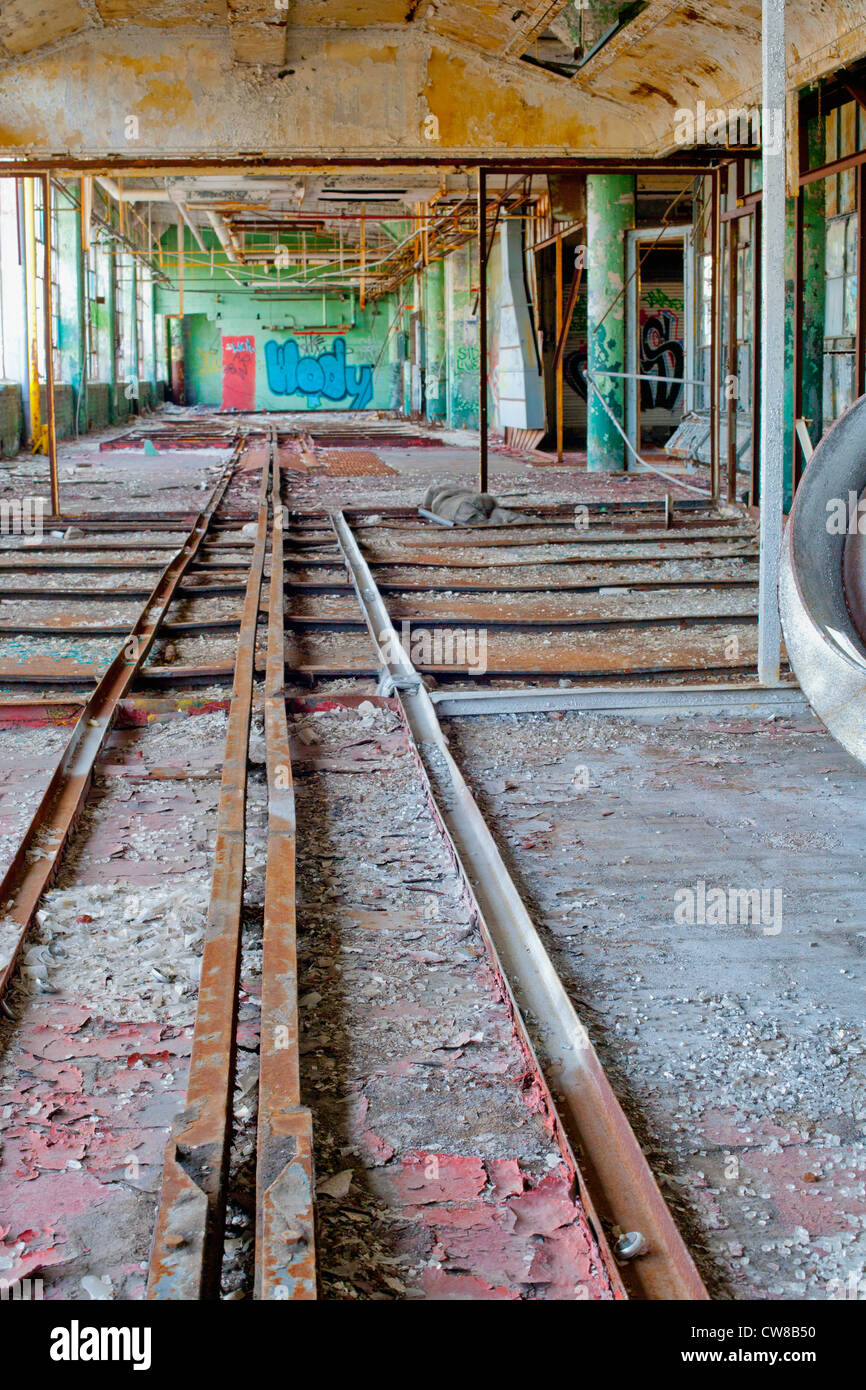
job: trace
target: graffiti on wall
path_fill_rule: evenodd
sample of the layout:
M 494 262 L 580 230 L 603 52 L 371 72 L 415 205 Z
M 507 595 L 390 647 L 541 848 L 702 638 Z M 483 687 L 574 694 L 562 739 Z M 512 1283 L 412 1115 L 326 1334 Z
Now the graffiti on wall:
M 685 355 L 682 320 L 682 301 L 673 300 L 655 288 L 641 301 L 640 348 L 640 374 L 654 379 L 640 382 L 640 405 L 643 412 L 658 410 L 668 412 L 673 418 L 658 423 L 672 427 L 678 422 L 676 414 L 682 403 L 683 388 L 681 380 L 685 374 Z M 583 342 L 574 350 L 566 353 L 563 360 L 563 374 L 568 385 L 585 401 L 587 397 L 586 367 L 587 363 L 587 345 Z M 648 302 L 660 296 L 672 306 L 649 311 L 647 307 Z
M 313 409 L 320 407 L 323 398 L 334 403 L 350 397 L 349 408 L 362 409 L 369 405 L 373 395 L 373 369 L 371 365 L 350 366 L 346 360 L 346 342 L 344 337 L 335 337 L 330 351 L 301 355 L 296 341 L 291 339 L 281 344 L 271 339 L 265 346 L 265 360 L 269 390 L 276 395 L 306 395 L 308 408 Z
M 646 410 L 660 409 L 671 412 L 675 411 L 682 393 L 681 379 L 684 375 L 685 357 L 679 315 L 671 309 L 665 308 L 656 313 L 641 315 L 640 370 L 642 374 L 656 377 L 655 381 L 641 381 L 641 409 Z
M 455 357 L 455 366 L 457 371 L 470 371 L 477 372 L 479 365 L 479 348 L 473 344 L 457 345 Z
M 223 336 L 222 341 L 222 409 L 253 410 L 255 406 L 255 340 L 250 334 L 238 337 Z

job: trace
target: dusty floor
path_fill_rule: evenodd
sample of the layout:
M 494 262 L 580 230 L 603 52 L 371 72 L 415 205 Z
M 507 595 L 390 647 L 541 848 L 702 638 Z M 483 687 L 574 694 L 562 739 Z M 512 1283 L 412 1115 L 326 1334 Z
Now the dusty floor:
M 779 720 L 676 718 L 636 723 L 619 717 L 567 714 L 453 719 L 445 723 L 453 751 L 482 807 L 595 1045 L 716 1296 L 740 1298 L 826 1298 L 832 1280 L 861 1274 L 866 1260 L 866 1037 L 864 1033 L 866 902 L 860 848 L 866 825 L 866 775 L 811 718 Z M 699 885 L 744 888 L 765 893 L 757 923 L 739 910 L 699 909 Z
M 650 723 L 572 714 L 449 720 L 445 728 L 716 1298 L 819 1298 L 866 1263 L 863 1144 L 866 1121 L 862 963 L 866 910 L 857 854 L 863 775 L 813 722 L 686 719 Z M 568 1174 L 526 1082 L 526 1063 L 392 711 L 369 709 L 295 717 L 291 735 L 298 813 L 303 1087 L 314 1116 L 323 1292 L 333 1299 L 610 1297 Z M 38 1273 L 52 1298 L 141 1298 L 167 1131 L 185 1093 L 236 631 L 226 626 L 159 638 L 134 696 L 149 722 L 113 733 L 61 876 L 46 898 L 0 1029 L 0 1202 L 0 1280 Z M 672 683 L 707 678 L 678 670 L 683 660 L 745 681 L 754 649 L 754 540 L 741 514 L 729 535 L 685 542 L 477 547 L 462 572 L 416 530 L 382 532 L 368 514 L 358 529 L 397 622 L 406 614 L 459 622 L 481 598 L 490 622 L 490 685 L 511 685 L 520 663 L 560 667 L 544 684 L 615 680 L 634 654 Z M 181 531 L 138 531 L 124 571 L 52 570 L 48 548 L 4 536 L 0 562 L 0 678 L 5 700 L 36 697 L 13 680 L 29 667 L 88 687 L 123 638 L 74 634 L 22 635 L 15 624 L 134 620 Z M 259 720 L 251 742 L 244 956 L 224 1298 L 250 1295 L 266 796 Z M 62 447 L 61 480 L 69 509 L 198 512 L 227 452 L 105 450 L 92 438 Z M 283 499 L 294 508 L 416 506 L 432 475 L 471 484 L 477 463 L 472 437 L 442 434 L 432 446 L 370 444 L 394 472 L 345 478 L 301 467 L 283 469 Z M 509 504 L 696 496 L 647 474 L 606 476 L 539 466 L 493 451 L 490 486 Z M 374 694 L 377 658 L 365 630 L 319 631 L 288 623 L 287 692 Z M 70 727 L 48 724 L 0 731 L 0 846 L 11 855 Z M 221 541 L 171 605 L 172 622 L 237 621 L 250 546 Z M 707 919 L 706 892 L 720 885 L 765 893 L 760 923 Z M 288 570 L 294 583 L 346 578 L 325 532 Z M 287 618 L 358 613 L 352 593 L 315 595 L 288 588 Z M 29 495 L 47 482 L 44 459 L 4 464 L 3 495 Z M 496 633 L 496 616 L 592 620 L 596 627 Z M 236 516 L 252 516 L 259 474 L 251 469 L 232 493 Z M 360 421 L 320 414 L 322 439 Z M 639 621 L 680 615 L 706 619 L 690 628 Z M 198 665 L 205 671 L 185 686 L 165 673 Z M 561 654 L 574 651 L 580 671 L 562 672 Z M 541 525 L 521 539 L 560 539 Z M 288 415 L 267 421 L 289 430 L 302 422 Z M 535 594 L 508 591 L 516 574 Z M 693 892 L 697 921 L 681 917 Z M 588 587 L 556 591 L 565 577 Z M 481 597 L 461 584 L 490 584 Z

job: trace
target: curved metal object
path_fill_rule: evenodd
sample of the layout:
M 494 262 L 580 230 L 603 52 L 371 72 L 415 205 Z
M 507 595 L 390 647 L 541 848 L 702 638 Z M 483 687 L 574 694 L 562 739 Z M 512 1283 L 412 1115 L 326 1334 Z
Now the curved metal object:
M 860 507 L 866 489 L 866 396 L 859 398 L 832 427 L 818 445 L 800 483 L 785 533 L 778 595 L 788 657 L 812 709 L 835 738 L 857 759 L 866 764 L 866 539 L 858 528 L 866 528 L 866 499 Z

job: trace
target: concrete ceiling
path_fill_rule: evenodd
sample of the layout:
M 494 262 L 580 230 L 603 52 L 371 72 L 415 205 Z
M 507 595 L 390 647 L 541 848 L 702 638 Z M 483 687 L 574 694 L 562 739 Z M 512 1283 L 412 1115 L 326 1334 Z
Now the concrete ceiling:
M 9 0 L 0 10 L 0 39 L 8 55 L 19 57 L 57 43 L 77 33 L 126 25 L 173 28 L 187 25 L 222 26 L 229 32 L 234 59 L 240 63 L 279 65 L 285 60 L 289 32 L 315 28 L 354 30 L 409 27 L 461 42 L 493 56 L 519 55 L 567 8 L 574 9 L 573 0 L 525 0 L 522 8 L 516 0 L 482 0 L 475 4 L 457 0 L 155 0 Z M 604 0 L 608 9 L 616 10 L 618 0 Z
M 760 0 L 652 0 L 568 77 L 535 65 L 550 44 L 566 52 L 571 39 L 585 55 L 622 8 L 620 0 L 595 0 L 582 17 L 572 0 L 263 0 L 8 0 L 0 9 L 0 154 L 65 153 L 91 157 L 254 154 L 418 156 L 531 151 L 541 154 L 652 154 L 674 148 L 674 110 L 704 101 L 707 106 L 730 106 L 757 97 L 760 78 Z M 790 83 L 809 81 L 866 53 L 866 9 L 862 0 L 788 0 Z M 130 114 L 141 124 L 133 149 L 124 123 Z

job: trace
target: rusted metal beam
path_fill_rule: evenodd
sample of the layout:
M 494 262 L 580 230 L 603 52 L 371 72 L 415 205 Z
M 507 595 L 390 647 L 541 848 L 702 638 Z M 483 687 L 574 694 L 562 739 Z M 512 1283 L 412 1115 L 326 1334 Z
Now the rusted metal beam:
M 272 536 L 264 712 L 268 782 L 268 824 L 264 916 L 256 1186 L 255 1298 L 271 1300 L 314 1299 L 317 1295 L 312 1117 L 301 1101 L 299 1050 L 298 978 L 295 891 L 296 824 L 285 694 L 283 535 L 276 493 Z
M 219 1295 L 236 1055 L 236 1035 L 245 859 L 245 822 L 248 750 L 255 668 L 255 642 L 268 529 L 268 489 L 271 467 L 262 467 L 256 538 L 250 565 L 235 664 L 223 763 L 212 881 L 185 1107 L 166 1147 L 161 1197 L 148 1276 L 147 1297 L 154 1300 L 216 1299 Z
M 16 624 L 7 624 L 0 622 L 0 636 L 82 636 L 101 637 L 127 634 L 129 625 L 121 623 L 89 624 L 71 619 L 64 614 L 54 623 L 30 623 L 25 620 Z M 239 627 L 241 619 L 221 618 L 183 622 L 160 623 L 160 636 L 190 635 L 202 632 L 231 630 Z M 40 598 L 46 598 L 45 591 L 40 591 Z
M 214 512 L 224 494 L 234 468 L 234 457 L 215 487 L 207 505 L 190 531 L 185 544 L 164 568 L 139 617 L 85 705 L 47 787 L 0 885 L 0 898 L 5 910 L 0 930 L 0 999 L 9 983 L 22 944 L 42 896 L 56 874 L 64 848 L 89 790 L 94 765 L 112 725 L 119 701 L 126 694 L 149 653 L 160 624 L 182 577 L 200 547 Z
M 580 1021 L 479 810 L 444 740 L 433 704 L 397 634 L 371 572 L 343 515 L 334 513 L 334 525 L 383 673 L 397 691 L 410 741 L 434 811 L 448 838 L 473 906 L 492 966 L 509 1003 L 515 1028 L 532 1063 L 554 1125 L 555 1138 L 579 1188 L 581 1200 L 597 1238 L 614 1290 L 621 1296 L 655 1299 L 707 1299 L 707 1292 L 631 1128 L 610 1085 L 585 1028 Z M 646 1252 L 628 1265 L 618 1267 L 606 1239 L 606 1232 L 640 1231 Z M 534 1018 L 532 1037 L 525 1023 L 522 1008 Z

